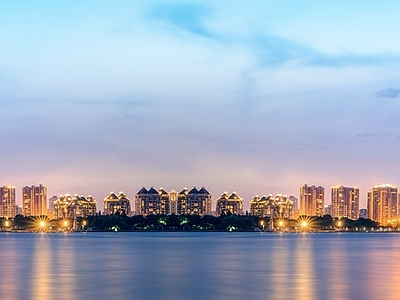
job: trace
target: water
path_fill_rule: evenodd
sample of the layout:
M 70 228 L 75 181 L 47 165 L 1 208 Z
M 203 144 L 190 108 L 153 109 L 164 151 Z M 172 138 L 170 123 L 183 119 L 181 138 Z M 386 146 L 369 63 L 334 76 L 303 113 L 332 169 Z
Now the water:
M 247 233 L 219 233 L 139 232 L 135 233 L 80 233 L 58 234 L 0 233 L 0 299 L 196 299 L 391 299 L 400 299 L 400 233 L 333 233 L 301 234 Z

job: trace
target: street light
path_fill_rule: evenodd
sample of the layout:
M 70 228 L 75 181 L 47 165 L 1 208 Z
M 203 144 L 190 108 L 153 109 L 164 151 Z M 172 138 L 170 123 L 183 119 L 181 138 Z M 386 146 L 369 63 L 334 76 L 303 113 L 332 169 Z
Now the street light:
M 82 230 L 84 230 L 86 226 L 87 222 L 88 221 L 84 220 L 82 222 L 81 228 L 82 226 Z
M 337 225 L 338 229 L 340 229 L 342 227 L 343 223 L 341 220 L 338 220 Z
M 69 225 L 69 224 L 68 220 L 65 219 L 62 223 L 62 224 L 64 231 L 67 230 L 67 229 Z

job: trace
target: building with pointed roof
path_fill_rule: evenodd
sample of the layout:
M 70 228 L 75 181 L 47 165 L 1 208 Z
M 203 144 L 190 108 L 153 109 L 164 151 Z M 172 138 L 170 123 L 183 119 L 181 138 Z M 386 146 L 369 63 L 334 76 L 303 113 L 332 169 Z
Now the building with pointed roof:
M 195 186 L 188 193 L 186 199 L 186 214 L 209 215 L 211 215 L 211 207 L 212 203 L 211 194 L 203 187 L 199 190 L 197 190 Z
M 105 198 L 104 199 L 104 214 L 109 215 L 118 213 L 121 214 L 130 215 L 131 213 L 131 201 L 122 191 L 118 193 L 118 195 L 113 192 L 109 192 L 111 193 Z
M 190 214 L 207 215 L 211 214 L 211 210 L 212 202 L 211 195 L 203 186 L 199 191 L 195 186 L 189 191 L 186 187 L 179 193 L 173 190 L 169 193 L 162 188 L 157 191 L 153 186 L 148 190 L 144 187 L 142 187 L 135 196 L 135 204 L 136 214 L 140 215 L 159 214 Z
M 158 192 L 153 186 L 148 191 L 145 187 L 141 187 L 143 188 L 135 195 L 135 207 L 136 211 L 135 213 L 140 215 L 159 214 L 167 213 L 167 208 L 169 197 L 165 190 L 160 188 Z M 163 201 L 160 200 L 163 199 Z
M 70 194 L 61 195 L 53 202 L 54 212 L 54 219 L 66 218 L 85 217 L 96 215 L 97 210 L 97 203 L 90 194 L 86 199 L 83 195 L 80 196 L 76 194 L 72 197 Z
M 220 195 L 216 202 L 216 211 L 217 215 L 227 214 L 229 213 L 238 215 L 242 215 L 243 213 L 243 200 L 235 191 L 230 195 L 225 191 L 224 193 Z
M 265 194 L 261 199 L 257 194 L 250 202 L 250 214 L 261 217 L 283 218 L 292 219 L 293 217 L 293 201 L 288 197 L 286 195 L 278 194 L 274 197 L 271 194 L 267 196 Z

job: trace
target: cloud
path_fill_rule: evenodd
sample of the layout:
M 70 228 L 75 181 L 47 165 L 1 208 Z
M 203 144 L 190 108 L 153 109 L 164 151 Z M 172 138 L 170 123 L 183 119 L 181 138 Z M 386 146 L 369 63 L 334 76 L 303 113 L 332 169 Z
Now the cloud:
M 234 29 L 229 33 L 222 33 L 210 30 L 205 23 L 212 20 L 212 10 L 207 6 L 194 3 L 186 3 L 184 4 L 164 4 L 155 6 L 147 16 L 153 19 L 170 24 L 180 29 L 198 36 L 209 38 L 217 42 L 246 49 L 254 53 L 261 67 L 270 66 L 279 66 L 291 62 L 293 62 L 300 66 L 326 66 L 333 67 L 354 66 L 383 64 L 395 62 L 400 62 L 400 56 L 396 54 L 386 53 L 364 54 L 350 53 L 335 55 L 324 53 L 306 44 L 278 36 L 265 33 L 250 32 L 245 36 L 237 36 Z
M 395 62 L 400 62 L 400 55 L 388 53 L 364 54 L 358 54 L 352 53 L 348 54 L 336 55 L 327 54 L 307 45 L 288 39 L 277 36 L 265 34 L 251 37 L 250 36 L 248 41 L 242 40 L 241 45 L 250 45 L 257 53 L 259 60 L 262 65 L 281 65 L 290 62 L 294 62 L 301 66 L 327 66 L 336 67 L 353 66 L 370 65 L 385 64 Z
M 199 35 L 207 37 L 212 37 L 213 34 L 204 26 L 204 19 L 210 15 L 210 10 L 206 6 L 194 3 L 186 3 L 182 4 L 163 4 L 158 6 L 153 9 L 149 15 L 150 17 L 166 22 L 170 23 L 179 28 L 186 31 Z
M 377 95 L 380 98 L 392 98 L 390 99 L 398 98 L 400 93 L 400 89 L 389 87 L 387 89 L 383 89 L 378 92 Z
M 373 138 L 378 137 L 376 138 L 387 137 L 392 137 L 392 135 L 387 133 L 373 133 L 368 132 L 364 133 L 360 133 L 356 134 L 356 138 Z

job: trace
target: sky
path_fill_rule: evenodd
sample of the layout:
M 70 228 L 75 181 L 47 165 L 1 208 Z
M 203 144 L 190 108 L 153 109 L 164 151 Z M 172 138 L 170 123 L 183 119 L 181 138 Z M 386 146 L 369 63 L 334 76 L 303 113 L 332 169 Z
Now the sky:
M 21 187 L 41 183 L 47 186 L 49 195 L 72 194 L 93 195 L 101 210 L 103 200 L 110 191 L 124 191 L 131 200 L 142 186 L 177 190 L 206 186 L 215 200 L 225 191 L 236 191 L 244 200 L 244 210 L 249 209 L 249 202 L 255 195 L 280 194 L 299 196 L 299 187 L 305 184 L 325 186 L 325 204 L 330 204 L 330 188 L 335 185 L 360 187 L 361 207 L 365 207 L 365 193 L 376 184 L 389 183 L 400 186 L 399 170 L 400 164 L 400 41 L 398 37 L 400 1 L 215 1 L 73 1 L 0 1 L 0 103 L 2 108 L 0 128 L 0 185 L 15 185 L 17 192 L 17 203 L 21 202 Z

